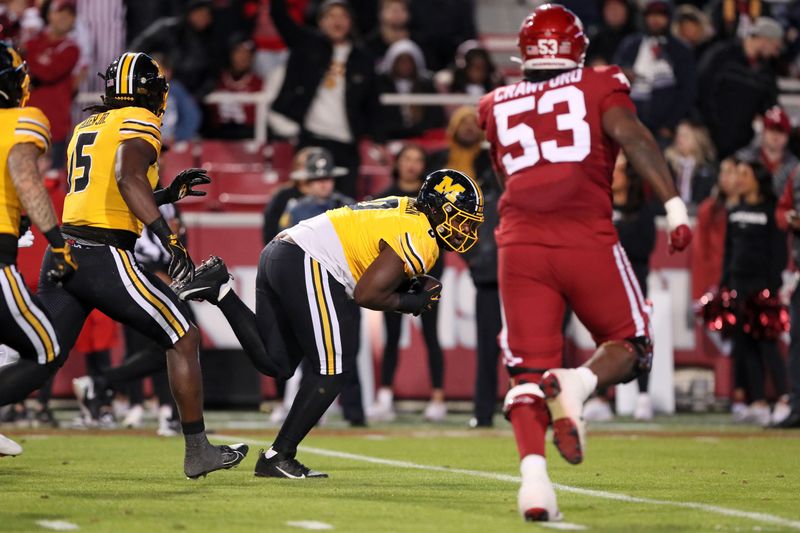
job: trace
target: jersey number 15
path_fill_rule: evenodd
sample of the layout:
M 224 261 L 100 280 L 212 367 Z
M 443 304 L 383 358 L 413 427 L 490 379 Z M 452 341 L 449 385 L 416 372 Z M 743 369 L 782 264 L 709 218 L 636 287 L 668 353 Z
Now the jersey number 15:
M 75 149 L 70 158 L 68 172 L 68 194 L 83 192 L 88 186 L 92 163 L 92 157 L 90 153 L 86 153 L 85 149 L 95 143 L 98 132 L 87 132 L 79 134 L 76 140 Z
M 586 115 L 586 106 L 583 92 L 575 86 L 568 86 L 546 92 L 539 98 L 537 109 L 535 96 L 525 97 L 498 104 L 493 108 L 499 142 L 506 148 L 518 144 L 523 148 L 523 154 L 515 157 L 506 152 L 501 159 L 508 176 L 528 167 L 532 167 L 542 159 L 553 163 L 582 161 L 589 155 L 591 142 L 589 124 L 584 120 Z M 556 140 L 547 140 L 537 143 L 533 127 L 524 122 L 509 128 L 509 117 L 535 111 L 540 115 L 553 112 L 556 104 L 567 103 L 567 111 L 556 116 L 556 123 L 559 131 L 571 131 L 573 139 L 572 144 L 559 146 Z

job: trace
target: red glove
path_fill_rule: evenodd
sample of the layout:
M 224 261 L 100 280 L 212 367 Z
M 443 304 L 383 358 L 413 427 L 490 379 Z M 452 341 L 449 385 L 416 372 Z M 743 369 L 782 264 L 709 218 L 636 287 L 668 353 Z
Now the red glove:
M 676 252 L 685 250 L 691 242 L 692 238 L 692 232 L 689 226 L 685 224 L 680 225 L 670 232 L 669 237 L 669 243 L 668 250 L 671 255 Z

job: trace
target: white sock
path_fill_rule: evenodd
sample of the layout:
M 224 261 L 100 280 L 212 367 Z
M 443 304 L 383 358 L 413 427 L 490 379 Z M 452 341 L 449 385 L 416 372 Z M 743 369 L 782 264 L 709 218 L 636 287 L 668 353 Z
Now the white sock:
M 523 480 L 535 479 L 543 476 L 548 478 L 547 471 L 546 460 L 543 456 L 531 454 L 524 457 L 520 463 L 520 470 Z
M 586 397 L 592 394 L 597 389 L 598 378 L 596 374 L 586 367 L 580 367 L 576 369 L 576 373 L 581 380 L 585 388 Z
M 275 451 L 272 447 L 270 447 L 265 454 L 265 456 L 268 460 L 269 459 L 275 456 L 279 452 Z

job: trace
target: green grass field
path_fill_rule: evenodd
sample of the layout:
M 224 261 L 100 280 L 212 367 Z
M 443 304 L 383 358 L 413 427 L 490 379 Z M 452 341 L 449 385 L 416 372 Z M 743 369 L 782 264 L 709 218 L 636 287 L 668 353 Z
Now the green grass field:
M 236 531 L 301 531 L 294 522 L 318 522 L 340 531 L 543 531 L 545 526 L 523 523 L 516 512 L 517 460 L 513 437 L 506 423 L 491 431 L 463 430 L 463 419 L 443 426 L 404 423 L 355 431 L 335 425 L 315 430 L 298 457 L 308 465 L 331 474 L 331 479 L 296 482 L 253 477 L 257 450 L 274 435 L 274 430 L 238 430 L 226 423 L 227 417 L 216 413 L 217 442 L 232 442 L 223 434 L 246 438 L 252 453 L 238 469 L 214 474 L 194 482 L 182 477 L 182 438 L 160 439 L 148 431 L 2 430 L 25 446 L 22 457 L 0 459 L 0 531 L 43 531 L 38 520 L 64 520 L 87 532 Z M 769 432 L 725 426 L 721 417 L 681 417 L 643 426 L 626 423 L 598 426 L 591 432 L 586 462 L 576 468 L 565 463 L 552 448 L 548 450 L 551 478 L 561 486 L 558 495 L 566 527 L 581 527 L 593 531 L 800 531 L 800 432 Z

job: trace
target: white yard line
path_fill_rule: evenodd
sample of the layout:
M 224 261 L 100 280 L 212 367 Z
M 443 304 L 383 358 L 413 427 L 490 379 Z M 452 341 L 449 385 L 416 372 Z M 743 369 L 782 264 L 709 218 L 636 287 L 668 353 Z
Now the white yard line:
M 40 520 L 35 523 L 43 528 L 48 529 L 59 531 L 73 531 L 79 529 L 78 525 L 70 522 L 59 520 Z
M 696 502 L 673 501 L 631 496 L 626 494 L 577 487 L 560 484 L 554 484 L 556 490 L 597 498 L 650 505 L 691 509 L 726 516 L 746 519 L 758 522 L 800 530 L 800 521 L 785 518 L 770 514 L 746 511 Z M 306 446 L 301 446 L 300 450 L 307 453 L 324 456 L 408 469 L 412 469 L 457 474 L 519 484 L 522 479 L 518 476 L 481 471 L 420 464 L 404 461 L 392 460 L 357 454 Z M 220 439 L 241 442 L 246 442 L 251 439 L 218 434 L 213 436 Z

